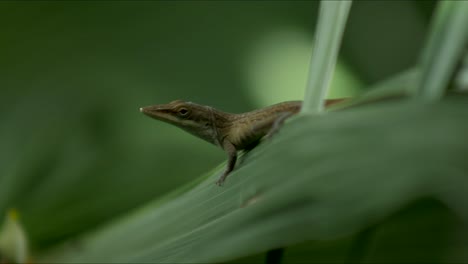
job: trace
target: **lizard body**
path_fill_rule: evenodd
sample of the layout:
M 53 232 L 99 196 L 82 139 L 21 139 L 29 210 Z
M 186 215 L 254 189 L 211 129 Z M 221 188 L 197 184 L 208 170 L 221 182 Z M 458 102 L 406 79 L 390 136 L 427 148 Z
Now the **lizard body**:
M 302 101 L 290 101 L 277 104 L 264 108 L 240 114 L 227 113 L 210 107 L 180 100 L 176 100 L 167 104 L 154 105 L 140 108 L 141 112 L 155 119 L 160 120 L 175 125 L 192 134 L 202 139 L 220 147 L 228 154 L 228 162 L 225 170 L 217 181 L 218 186 L 222 184 L 228 175 L 234 168 L 237 158 L 237 151 L 248 149 L 252 148 L 260 139 L 278 128 L 281 123 L 287 118 L 299 112 L 302 104 Z

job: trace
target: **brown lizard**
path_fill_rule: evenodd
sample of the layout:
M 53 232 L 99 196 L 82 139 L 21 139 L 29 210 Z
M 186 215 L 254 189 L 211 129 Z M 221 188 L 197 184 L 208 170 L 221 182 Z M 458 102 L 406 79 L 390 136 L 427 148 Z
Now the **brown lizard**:
M 222 185 L 228 175 L 234 168 L 237 158 L 237 151 L 250 149 L 256 145 L 262 137 L 269 135 L 276 131 L 287 118 L 299 112 L 302 104 L 302 101 L 290 101 L 277 104 L 264 108 L 240 114 L 227 113 L 210 107 L 180 100 L 176 100 L 167 104 L 154 105 L 140 108 L 141 112 L 155 119 L 160 120 L 175 125 L 192 134 L 217 146 L 221 147 L 228 155 L 228 160 L 226 168 L 215 184 Z M 331 102 L 327 100 L 327 105 Z

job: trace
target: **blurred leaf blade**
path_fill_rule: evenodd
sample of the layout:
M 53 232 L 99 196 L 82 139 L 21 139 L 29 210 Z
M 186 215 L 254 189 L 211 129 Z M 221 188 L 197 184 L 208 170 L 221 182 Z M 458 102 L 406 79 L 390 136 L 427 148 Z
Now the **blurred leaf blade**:
M 458 64 L 461 63 L 462 55 L 468 44 L 468 31 L 466 28 L 468 24 L 468 1 L 440 1 L 436 10 L 435 16 L 429 37 L 424 50 L 422 54 L 420 63 L 421 69 L 420 81 L 414 92 L 415 96 L 420 97 L 426 100 L 435 100 L 440 99 L 448 88 L 450 79 L 454 77 L 454 72 Z
M 302 112 L 317 113 L 322 112 L 324 107 L 323 103 L 327 95 L 335 67 L 342 37 L 345 27 L 352 1 L 321 1 L 314 46 L 309 71 L 309 75 L 305 94 L 304 103 L 301 110 Z
M 342 102 L 327 107 L 325 111 L 333 111 L 342 109 L 356 105 L 399 98 L 403 98 L 409 95 L 408 91 L 417 83 L 419 75 L 419 68 L 412 68 L 398 74 L 390 78 L 372 86 L 368 91 L 355 98 L 345 100 Z
M 80 241 L 80 250 L 72 250 L 47 260 L 53 262 L 85 262 L 89 261 L 134 262 L 217 262 L 261 252 L 268 249 L 309 240 L 324 240 L 356 232 L 368 225 L 382 220 L 400 208 L 419 198 L 428 197 L 444 201 L 443 197 L 438 196 L 439 189 L 451 188 L 455 185 L 468 187 L 468 180 L 452 181 L 456 176 L 439 164 L 448 164 L 466 173 L 468 169 L 462 157 L 468 155 L 468 147 L 464 144 L 458 144 L 468 132 L 468 125 L 460 120 L 468 118 L 467 97 L 453 97 L 436 104 L 421 104 L 406 100 L 392 101 L 328 114 L 326 118 L 305 116 L 289 123 L 278 137 L 248 154 L 244 163 L 229 179 L 225 188 L 217 188 L 213 183 L 218 173 L 214 173 L 210 178 L 173 200 L 154 206 L 149 205 L 132 216 Z M 396 163 L 401 164 L 401 170 L 388 170 Z M 380 142 L 382 150 L 376 153 L 375 142 Z M 393 139 L 381 143 L 381 137 L 389 137 Z M 465 193 L 457 192 L 456 196 L 468 198 Z M 420 139 L 420 132 L 425 130 L 425 139 Z M 425 145 L 425 140 L 433 142 L 431 146 Z M 356 148 L 360 148 L 360 154 L 353 154 Z M 441 173 L 435 174 L 431 172 L 442 169 Z M 313 141 L 316 148 L 308 148 Z M 426 156 L 416 155 L 424 151 Z M 337 168 L 331 164 L 341 164 Z

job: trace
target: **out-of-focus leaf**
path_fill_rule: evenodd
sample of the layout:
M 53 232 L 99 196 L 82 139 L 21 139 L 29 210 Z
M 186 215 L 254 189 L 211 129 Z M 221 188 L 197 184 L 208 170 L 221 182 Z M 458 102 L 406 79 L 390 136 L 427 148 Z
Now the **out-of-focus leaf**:
M 323 111 L 323 102 L 328 93 L 329 88 L 335 67 L 342 36 L 345 27 L 352 1 L 321 1 L 320 6 L 317 28 L 316 33 L 308 79 L 304 100 L 301 112 L 308 113 L 317 113 Z
M 19 263 L 26 263 L 29 257 L 28 244 L 27 238 L 24 229 L 21 224 L 18 218 L 18 214 L 15 209 L 11 209 L 6 216 L 4 222 L 0 226 L 0 260 L 3 264 L 4 262 L 8 263 L 10 262 Z
M 354 105 L 358 105 L 372 102 L 390 100 L 388 99 L 402 98 L 408 95 L 409 87 L 413 87 L 417 81 L 419 71 L 415 68 L 403 72 L 389 79 L 375 85 L 358 97 L 353 98 L 349 98 L 337 104 L 327 106 L 326 111 L 333 111 L 349 107 Z
M 325 116 L 303 116 L 288 123 L 272 141 L 261 145 L 247 155 L 244 161 L 221 188 L 213 185 L 220 169 L 194 187 L 163 203 L 150 204 L 115 223 L 77 241 L 79 247 L 52 253 L 42 259 L 51 262 L 97 262 L 214 262 L 232 259 L 310 240 L 330 240 L 350 235 L 381 221 L 413 202 L 426 197 L 442 202 L 463 220 L 468 214 L 467 207 L 468 169 L 465 158 L 468 153 L 468 146 L 466 142 L 468 110 L 466 97 L 450 97 L 438 103 L 417 103 L 411 100 L 382 102 L 330 113 Z
M 430 32 L 429 38 L 421 58 L 421 74 L 420 79 L 415 91 L 416 96 L 429 100 L 440 99 L 448 88 L 450 80 L 454 75 L 454 70 L 461 61 L 463 57 L 463 53 L 468 44 L 468 32 L 467 28 L 468 22 L 468 1 L 439 1 L 435 19 L 433 19 L 432 32 Z

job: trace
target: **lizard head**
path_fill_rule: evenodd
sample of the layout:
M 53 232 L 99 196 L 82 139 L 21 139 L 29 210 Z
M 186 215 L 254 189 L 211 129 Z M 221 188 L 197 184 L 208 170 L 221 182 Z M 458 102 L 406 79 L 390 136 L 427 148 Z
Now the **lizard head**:
M 177 126 L 190 133 L 211 143 L 216 144 L 218 139 L 216 134 L 217 132 L 214 126 L 214 108 L 180 100 L 176 100 L 169 103 L 144 107 L 140 108 L 140 112 L 152 118 Z

